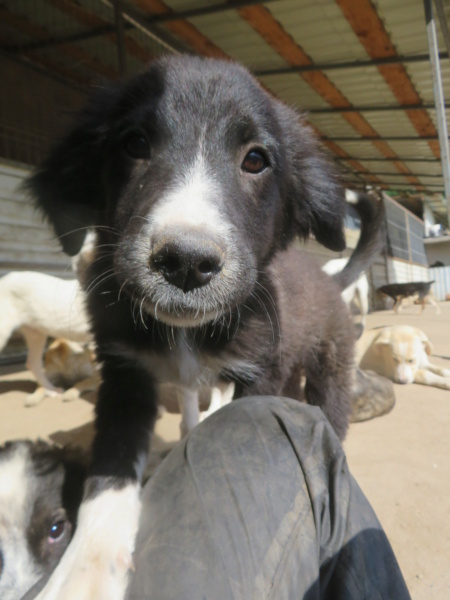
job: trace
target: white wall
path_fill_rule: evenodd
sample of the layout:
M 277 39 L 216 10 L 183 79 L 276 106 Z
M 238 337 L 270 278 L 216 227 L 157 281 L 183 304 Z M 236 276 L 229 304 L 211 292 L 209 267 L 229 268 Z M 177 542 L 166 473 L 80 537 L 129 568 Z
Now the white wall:
M 387 262 L 389 283 L 405 283 L 415 281 L 429 281 L 429 271 L 428 267 L 415 264 L 388 257 Z
M 438 261 L 442 262 L 446 266 L 450 266 L 450 236 L 446 236 L 441 238 L 432 238 L 428 241 L 426 241 L 425 246 L 428 262 L 431 265 Z

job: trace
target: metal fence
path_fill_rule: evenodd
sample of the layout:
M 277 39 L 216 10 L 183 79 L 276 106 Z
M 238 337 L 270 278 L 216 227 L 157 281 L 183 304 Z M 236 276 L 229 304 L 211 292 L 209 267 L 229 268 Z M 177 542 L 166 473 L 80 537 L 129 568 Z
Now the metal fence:
M 388 256 L 418 265 L 427 266 L 428 262 L 425 249 L 424 240 L 424 225 L 423 221 L 405 209 L 390 198 L 385 193 L 383 195 L 386 213 L 387 235 L 387 252 Z
M 78 0 L 74 2 L 39 0 L 0 0 L 0 62 L 1 82 L 0 105 L 0 157 L 32 166 L 41 161 L 54 138 L 67 126 L 68 118 L 83 103 L 87 90 L 103 81 L 116 80 L 125 75 L 133 75 L 143 71 L 151 59 L 177 50 L 174 42 L 161 30 L 146 24 L 131 5 L 117 3 L 113 0 Z

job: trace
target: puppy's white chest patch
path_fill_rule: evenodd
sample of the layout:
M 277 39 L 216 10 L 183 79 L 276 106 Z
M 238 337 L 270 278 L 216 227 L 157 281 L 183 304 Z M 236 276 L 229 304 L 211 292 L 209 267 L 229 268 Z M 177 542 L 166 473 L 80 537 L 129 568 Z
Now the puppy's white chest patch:
M 195 388 L 201 385 L 209 385 L 214 383 L 218 376 L 220 371 L 217 366 L 212 364 L 211 360 L 200 353 L 188 339 L 182 329 L 174 333 L 170 349 L 163 353 L 156 353 L 152 352 L 145 355 L 146 365 L 159 383 L 173 383 L 190 388 Z

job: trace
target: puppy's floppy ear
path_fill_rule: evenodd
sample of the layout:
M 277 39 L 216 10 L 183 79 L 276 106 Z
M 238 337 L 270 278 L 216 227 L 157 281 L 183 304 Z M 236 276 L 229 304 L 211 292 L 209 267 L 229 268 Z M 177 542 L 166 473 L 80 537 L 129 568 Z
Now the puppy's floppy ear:
M 72 256 L 78 253 L 84 241 L 87 227 L 95 225 L 98 212 L 102 210 L 102 198 L 100 182 L 103 161 L 101 152 L 105 137 L 106 125 L 113 108 L 114 89 L 109 97 L 104 88 L 92 96 L 85 109 L 78 114 L 74 127 L 53 149 L 40 168 L 26 181 L 24 186 L 34 197 L 38 206 L 52 225 L 65 252 Z
M 431 355 L 433 351 L 433 347 L 430 341 L 426 335 L 422 330 L 416 329 L 417 334 L 421 341 L 423 345 L 425 351 L 427 355 L 431 356 Z
M 391 331 L 387 328 L 381 331 L 378 336 L 374 339 L 373 344 L 376 354 L 380 354 L 385 347 L 391 344 Z
M 321 146 L 312 129 L 297 112 L 277 101 L 277 110 L 283 131 L 282 134 L 285 142 L 288 176 L 288 194 L 298 235 L 305 238 L 312 232 L 319 243 L 334 251 L 342 251 L 345 247 L 344 223 L 346 210 L 346 206 L 344 188 L 338 181 L 335 167 Z

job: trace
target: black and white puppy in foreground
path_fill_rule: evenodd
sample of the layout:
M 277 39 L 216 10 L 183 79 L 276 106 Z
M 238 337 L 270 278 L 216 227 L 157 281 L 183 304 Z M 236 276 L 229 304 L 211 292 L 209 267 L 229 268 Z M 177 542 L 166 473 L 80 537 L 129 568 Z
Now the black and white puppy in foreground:
M 77 511 L 82 498 L 84 480 L 86 473 L 86 464 L 81 454 L 69 449 L 64 450 L 42 442 L 14 441 L 0 446 L 0 599 L 5 600 L 20 600 L 25 592 L 39 579 L 53 570 L 70 542 L 76 523 Z
M 235 385 L 235 398 L 257 393 L 300 397 L 300 373 L 306 374 L 306 401 L 321 406 L 341 439 L 345 436 L 350 411 L 349 392 L 352 382 L 354 336 L 352 322 L 339 294 L 366 268 L 379 248 L 380 204 L 349 194 L 362 212 L 363 230 L 357 250 L 337 281 L 324 274 L 306 255 L 288 246 L 297 235 L 305 239 L 312 232 L 320 243 L 336 251 L 344 249 L 345 196 L 314 136 L 298 114 L 269 95 L 245 69 L 233 63 L 177 55 L 154 62 L 145 74 L 95 92 L 73 128 L 30 181 L 30 188 L 55 230 L 66 253 L 75 254 L 81 247 L 87 226 L 97 228 L 97 253 L 87 275 L 88 306 L 103 374 L 97 407 L 93 457 L 75 536 L 39 600 L 120 599 L 125 590 L 139 513 L 139 484 L 157 411 L 157 384 L 168 382 L 193 390 L 227 380 Z

